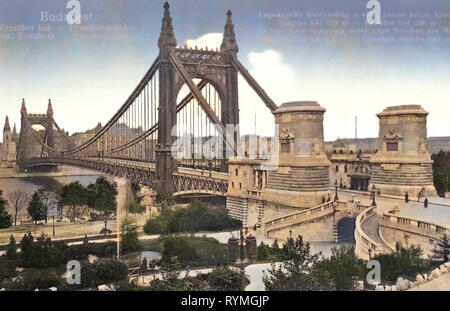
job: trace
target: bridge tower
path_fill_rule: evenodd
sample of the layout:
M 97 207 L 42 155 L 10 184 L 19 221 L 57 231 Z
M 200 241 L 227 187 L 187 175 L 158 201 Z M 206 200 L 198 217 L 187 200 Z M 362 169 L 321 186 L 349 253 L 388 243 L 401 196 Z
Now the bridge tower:
M 47 117 L 47 124 L 46 129 L 47 141 L 47 145 L 51 148 L 55 148 L 54 126 L 53 111 L 52 105 L 51 103 L 51 99 L 48 100 Z
M 414 197 L 436 196 L 436 192 L 433 182 L 433 176 L 432 167 L 433 161 L 427 147 L 428 143 L 427 134 L 427 120 L 428 112 L 423 109 L 420 105 L 403 105 L 388 107 L 378 114 L 379 122 L 379 146 L 377 154 L 371 156 L 372 172 L 370 190 L 374 186 L 382 194 L 386 194 L 400 196 L 404 196 L 407 192 L 411 198 Z
M 160 50 L 159 77 L 159 94 L 158 143 L 156 147 L 156 166 L 157 170 L 156 187 L 157 191 L 165 190 L 166 191 L 172 191 L 172 173 L 176 170 L 177 165 L 171 154 L 171 147 L 173 142 L 172 129 L 176 124 L 176 108 L 177 104 L 176 100 L 175 81 L 175 69 L 170 59 L 170 55 L 177 46 L 177 41 L 174 34 L 169 8 L 167 1 L 164 5 L 164 15 L 162 21 L 162 25 L 160 37 L 158 42 L 158 46 Z
M 46 155 L 48 156 L 48 150 L 41 145 L 44 144 L 50 148 L 55 149 L 57 144 L 55 133 L 55 124 L 53 116 L 53 110 L 51 100 L 48 101 L 47 113 L 43 114 L 32 114 L 28 113 L 24 99 L 22 99 L 21 114 L 21 128 L 19 138 L 19 144 L 17 150 L 17 159 L 20 169 L 23 169 L 23 164 L 29 159 L 39 157 Z M 32 127 L 38 125 L 45 129 L 45 131 L 35 131 Z
M 162 21 L 162 26 L 158 44 L 160 50 L 159 59 L 159 93 L 158 142 L 156 148 L 156 181 L 154 186 L 157 191 L 173 191 L 172 173 L 177 170 L 177 161 L 172 157 L 171 150 L 174 139 L 171 132 L 177 124 L 177 97 L 181 87 L 185 84 L 189 85 L 193 79 L 201 79 L 211 83 L 216 89 L 222 102 L 220 119 L 221 125 L 239 125 L 238 92 L 238 70 L 234 64 L 239 49 L 237 43 L 231 16 L 232 12 L 228 11 L 224 30 L 223 41 L 219 50 L 208 49 L 204 50 L 177 47 L 177 42 L 172 24 L 172 20 L 167 1 L 164 5 L 164 15 Z M 223 159 L 220 171 L 228 172 L 227 161 Z M 236 142 L 240 132 L 236 130 L 233 134 Z M 226 147 L 224 141 L 223 158 L 226 159 Z

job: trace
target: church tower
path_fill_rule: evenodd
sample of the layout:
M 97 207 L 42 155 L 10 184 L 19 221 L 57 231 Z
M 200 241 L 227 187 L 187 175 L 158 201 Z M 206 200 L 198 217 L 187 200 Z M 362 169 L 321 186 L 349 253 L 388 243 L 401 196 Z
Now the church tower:
M 10 123 L 9 125 L 9 120 L 8 116 L 6 116 L 4 128 L 3 133 L 3 143 L 5 144 L 12 141 L 11 132 Z

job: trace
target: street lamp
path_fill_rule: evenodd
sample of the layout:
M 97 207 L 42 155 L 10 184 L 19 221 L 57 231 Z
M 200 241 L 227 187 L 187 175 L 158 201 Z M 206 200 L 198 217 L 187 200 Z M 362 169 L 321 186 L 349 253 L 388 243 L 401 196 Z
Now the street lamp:
M 375 185 L 373 185 L 372 190 L 372 201 L 373 199 L 372 204 L 372 206 L 376 206 L 375 195 L 375 189 L 376 189 Z
M 339 200 L 338 195 L 338 190 L 337 192 L 338 184 L 337 179 L 335 182 L 335 195 L 334 200 L 335 202 Z

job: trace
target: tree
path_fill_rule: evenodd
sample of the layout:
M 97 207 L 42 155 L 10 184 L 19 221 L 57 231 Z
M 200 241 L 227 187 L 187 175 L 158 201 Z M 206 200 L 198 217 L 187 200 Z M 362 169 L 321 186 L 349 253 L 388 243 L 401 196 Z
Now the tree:
M 141 205 L 141 203 L 136 199 L 135 199 L 131 201 L 128 206 L 128 211 L 136 216 L 138 215 L 136 214 L 141 214 L 145 212 L 146 209 L 145 206 Z
M 381 274 L 382 281 L 385 282 L 395 283 L 398 277 L 415 278 L 417 274 L 425 273 L 433 268 L 433 264 L 431 261 L 422 258 L 423 250 L 419 247 L 412 245 L 408 248 L 401 247 L 396 253 L 376 255 L 373 259 L 379 261 L 382 273 Z
M 159 205 L 165 202 L 169 207 L 173 202 L 173 196 L 172 192 L 168 191 L 161 191 L 156 193 L 156 201 Z
M 43 204 L 46 208 L 47 212 L 45 219 L 45 220 L 47 224 L 48 217 L 48 213 L 51 211 L 55 210 L 57 207 L 57 203 L 59 200 L 57 193 L 56 193 L 49 189 L 45 188 L 39 188 L 38 191 L 42 199 Z
M 10 241 L 7 248 L 6 255 L 7 258 L 12 261 L 15 261 L 17 257 L 17 248 L 16 241 L 13 235 L 10 236 Z
M 10 193 L 9 192 L 8 199 L 11 207 L 13 211 L 14 221 L 14 226 L 18 225 L 17 224 L 17 219 L 20 212 L 28 205 L 29 199 L 28 195 L 24 192 L 20 190 L 15 190 L 14 192 Z
M 221 291 L 244 291 L 246 286 L 250 283 L 244 272 L 239 272 L 231 270 L 229 267 L 225 266 L 214 267 L 213 271 L 205 276 L 212 290 Z
M 142 246 L 138 238 L 137 228 L 129 218 L 125 218 L 121 225 L 121 242 L 120 244 L 122 248 L 123 253 L 134 251 L 138 251 L 142 249 Z
M 7 209 L 8 202 L 5 200 L 4 200 L 2 196 L 3 192 L 4 191 L 0 190 L 0 229 L 8 228 L 12 225 L 13 221 L 11 215 L 8 213 L 6 207 Z
M 439 261 L 443 262 L 447 262 L 449 261 L 450 249 L 450 242 L 447 235 L 445 234 L 444 234 L 441 239 L 436 244 L 434 249 L 433 250 L 433 259 Z
M 20 253 L 21 263 L 26 266 L 30 263 L 33 257 L 33 243 L 34 238 L 30 232 L 29 233 L 24 235 L 21 241 L 20 246 L 21 251 Z
M 278 291 L 284 291 L 288 290 L 293 291 L 324 290 L 330 290 L 332 287 L 331 280 L 327 276 L 322 274 L 320 270 L 315 269 L 320 254 L 311 255 L 309 243 L 304 243 L 302 236 L 299 236 L 295 242 L 291 237 L 287 240 L 280 252 L 280 256 L 282 263 L 278 268 L 273 263 L 270 270 L 268 270 L 269 275 L 263 276 L 263 281 L 267 290 Z
M 99 177 L 94 184 L 90 184 L 87 189 L 88 191 L 88 196 L 87 203 L 89 207 L 94 209 L 103 214 L 105 225 L 105 230 L 107 227 L 107 221 L 109 216 L 116 211 L 117 207 L 117 201 L 116 197 L 118 193 L 117 190 L 117 185 L 114 183 L 110 183 L 105 177 Z
M 61 191 L 61 203 L 69 207 L 68 211 L 68 215 L 71 222 L 75 222 L 76 218 L 80 217 L 82 213 L 79 207 L 86 204 L 86 188 L 77 181 L 64 186 Z
M 432 155 L 433 163 L 433 178 L 435 187 L 437 191 L 440 196 L 444 196 L 445 192 L 450 190 L 450 152 L 445 152 L 441 150 L 438 154 Z
M 43 202 L 41 197 L 38 191 L 35 191 L 28 206 L 28 212 L 35 224 L 35 233 L 36 235 L 36 231 L 37 223 L 38 221 L 43 220 L 47 217 L 47 209 Z
M 354 246 L 346 246 L 344 245 L 339 248 L 333 247 L 331 256 L 322 260 L 317 264 L 316 269 L 325 275 L 331 278 L 335 290 L 340 291 L 344 291 L 353 290 L 354 282 L 359 279 L 364 280 L 367 273 L 366 262 L 356 256 L 354 250 Z

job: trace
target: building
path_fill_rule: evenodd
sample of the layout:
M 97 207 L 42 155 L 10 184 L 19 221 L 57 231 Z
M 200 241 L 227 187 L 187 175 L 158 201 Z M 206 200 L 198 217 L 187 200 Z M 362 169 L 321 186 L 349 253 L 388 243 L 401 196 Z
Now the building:
M 413 105 L 398 106 L 388 107 L 378 114 L 379 122 L 379 137 L 375 139 L 371 138 L 358 140 L 354 139 L 339 140 L 333 143 L 327 143 L 327 153 L 332 164 L 330 168 L 331 185 L 337 184 L 340 188 L 363 191 L 369 191 L 375 186 L 378 193 L 400 196 L 404 196 L 407 192 L 411 197 L 435 196 L 436 192 L 433 183 L 432 163 L 430 149 L 434 152 L 446 149 L 446 137 L 427 139 L 427 113 L 421 106 Z
M 6 115 L 5 123 L 3 131 L 3 141 L 0 145 L 0 166 L 5 168 L 11 168 L 15 167 L 16 161 L 16 145 L 17 135 L 16 128 L 15 124 L 12 132 L 11 130 L 8 117 Z
M 230 216 L 242 220 L 245 226 L 252 227 L 272 219 L 331 201 L 329 173 L 330 162 L 324 151 L 323 118 L 325 109 L 315 102 L 292 102 L 283 104 L 273 112 L 279 134 L 273 147 L 270 160 L 259 158 L 237 158 L 229 160 L 229 184 L 227 198 L 227 209 Z
M 413 197 L 436 196 L 436 192 L 433 182 L 433 175 L 431 155 L 427 148 L 427 118 L 428 112 L 418 105 L 405 105 L 385 108 L 381 113 L 377 114 L 380 123 L 379 130 L 379 137 L 378 152 L 370 157 L 372 166 L 371 179 L 371 184 L 375 186 L 381 193 L 399 196 L 403 196 L 407 193 Z

